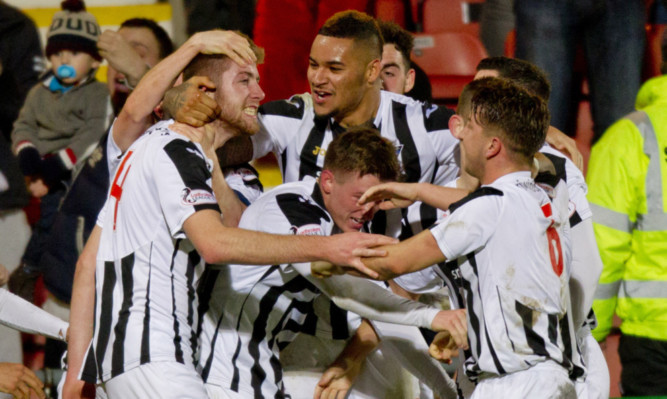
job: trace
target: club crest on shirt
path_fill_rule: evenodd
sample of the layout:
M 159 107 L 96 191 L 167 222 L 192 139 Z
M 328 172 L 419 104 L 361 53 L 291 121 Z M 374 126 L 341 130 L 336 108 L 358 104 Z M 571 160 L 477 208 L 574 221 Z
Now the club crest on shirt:
M 324 234 L 322 227 L 318 224 L 308 224 L 301 226 L 293 226 L 290 228 L 290 232 L 295 235 L 316 235 L 323 236 Z
M 182 200 L 182 205 L 187 205 L 214 204 L 217 203 L 215 196 L 211 193 L 205 190 L 198 189 L 196 190 L 192 190 L 189 188 L 184 188 L 181 194 Z

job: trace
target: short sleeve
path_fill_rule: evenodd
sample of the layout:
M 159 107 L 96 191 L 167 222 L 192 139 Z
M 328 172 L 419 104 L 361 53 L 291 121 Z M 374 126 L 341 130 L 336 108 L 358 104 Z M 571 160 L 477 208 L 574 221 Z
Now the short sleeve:
M 444 216 L 439 223 L 431 228 L 431 232 L 435 238 L 439 247 L 446 259 L 451 260 L 475 251 L 485 245 L 495 230 L 500 210 L 499 196 L 479 196 L 475 198 L 473 194 L 461 201 L 466 201 Z
M 98 215 L 96 223 L 99 227 L 103 228 L 104 226 L 104 222 L 107 212 L 107 210 L 109 202 L 109 197 L 107 197 L 107 199 L 104 204 Z
M 116 117 L 108 131 L 108 137 L 105 150 L 106 152 L 108 168 L 110 177 L 114 175 L 122 157 L 123 153 L 113 138 L 113 129 L 117 119 Z
M 402 275 L 395 278 L 393 281 L 407 291 L 416 294 L 423 294 L 436 292 L 444 286 L 444 282 L 440 276 L 436 273 L 435 268 L 437 266 L 433 266 L 415 272 Z
M 256 200 L 263 192 L 263 187 L 259 179 L 257 171 L 249 165 L 233 168 L 225 170 L 225 179 L 228 185 L 235 193 L 241 202 L 248 206 Z
M 208 209 L 220 212 L 217 201 L 210 184 L 211 180 L 211 173 L 203 154 L 194 143 L 179 139 L 174 139 L 164 146 L 156 156 L 154 166 L 154 177 L 159 196 L 160 205 L 170 231 L 175 238 L 180 238 L 184 237 L 182 226 L 186 219 L 197 211 Z

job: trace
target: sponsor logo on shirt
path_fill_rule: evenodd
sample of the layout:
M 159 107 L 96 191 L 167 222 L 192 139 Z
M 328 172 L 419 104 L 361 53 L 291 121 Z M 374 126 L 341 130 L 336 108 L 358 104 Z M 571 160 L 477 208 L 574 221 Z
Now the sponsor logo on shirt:
M 324 234 L 323 230 L 321 226 L 317 224 L 306 224 L 308 225 L 298 226 L 300 227 L 294 226 L 291 227 L 291 233 L 295 235 L 316 235 L 323 236 Z
M 215 196 L 211 193 L 205 190 L 197 189 L 199 190 L 192 190 L 189 188 L 185 188 L 182 192 L 182 204 L 185 205 L 213 204 L 217 203 Z

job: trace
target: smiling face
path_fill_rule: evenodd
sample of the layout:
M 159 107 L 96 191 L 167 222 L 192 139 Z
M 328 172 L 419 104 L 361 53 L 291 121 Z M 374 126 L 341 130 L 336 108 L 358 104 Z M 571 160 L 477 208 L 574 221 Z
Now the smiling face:
M 369 87 L 366 74 L 370 64 L 365 62 L 369 57 L 361 51 L 361 46 L 356 46 L 353 39 L 317 35 L 311 48 L 309 66 L 307 74 L 313 99 L 315 113 L 319 116 L 331 116 L 339 122 L 354 113 L 360 106 Z
M 336 226 L 344 232 L 348 232 L 359 231 L 365 223 L 371 220 L 378 209 L 378 203 L 371 203 L 360 206 L 356 203 L 367 189 L 381 183 L 380 179 L 375 175 L 367 174 L 360 177 L 358 172 L 333 172 L 326 169 L 322 171 L 320 178 L 320 185 L 323 195 L 324 202 L 327 209 L 331 215 Z
M 228 60 L 228 68 L 223 72 L 214 95 L 215 98 L 222 110 L 220 114 L 219 119 L 237 132 L 243 134 L 255 134 L 259 129 L 257 114 L 258 107 L 265 95 L 259 85 L 259 75 L 255 64 L 243 66 L 240 66 L 234 62 Z
M 68 65 L 73 67 L 75 71 L 75 76 L 66 78 L 59 78 L 60 81 L 66 84 L 71 85 L 75 84 L 87 76 L 89 72 L 99 66 L 99 61 L 95 60 L 90 54 L 83 52 L 68 50 L 60 50 L 49 57 L 53 73 L 57 75 L 57 69 L 63 65 Z
M 381 64 L 381 77 L 383 84 L 383 89 L 394 93 L 403 94 L 411 90 L 414 85 L 414 81 L 415 73 L 414 69 L 409 68 L 409 61 L 405 60 L 402 54 L 393 43 L 383 45 L 383 50 Z

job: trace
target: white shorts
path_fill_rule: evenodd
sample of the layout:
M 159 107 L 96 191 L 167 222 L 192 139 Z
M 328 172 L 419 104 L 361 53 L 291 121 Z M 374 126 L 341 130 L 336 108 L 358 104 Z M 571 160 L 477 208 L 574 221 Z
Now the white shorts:
M 134 398 L 141 399 L 149 398 L 174 399 L 204 399 L 208 397 L 202 379 L 194 369 L 177 362 L 155 362 L 139 366 L 107 381 L 104 386 L 109 399 L 130 399 Z
M 547 399 L 576 399 L 577 395 L 573 382 L 569 379 L 567 370 L 553 361 L 547 361 L 536 365 L 528 369 L 498 377 L 484 379 L 479 381 L 472 394 L 471 399 L 493 398 L 514 399 L 534 398 Z

